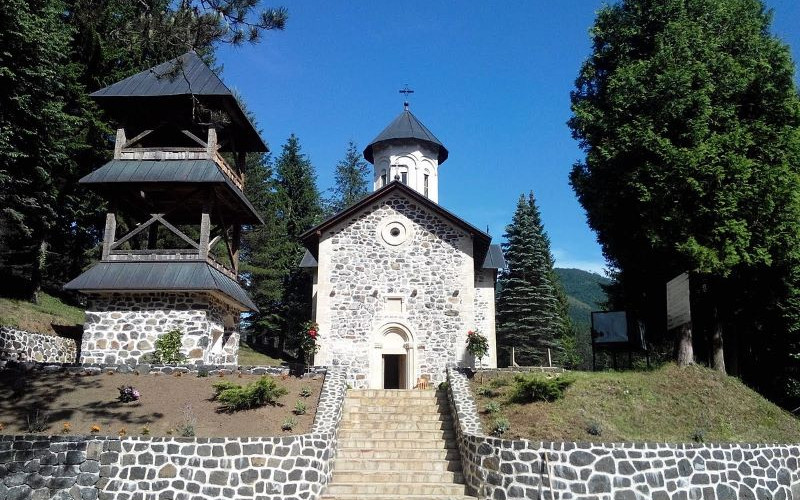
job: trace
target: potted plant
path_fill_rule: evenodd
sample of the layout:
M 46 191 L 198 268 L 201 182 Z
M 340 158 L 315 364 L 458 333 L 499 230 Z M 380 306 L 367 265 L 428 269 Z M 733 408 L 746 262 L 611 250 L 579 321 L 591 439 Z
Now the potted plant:
M 315 322 L 309 321 L 304 324 L 304 331 L 301 335 L 300 346 L 307 369 L 309 370 L 313 364 L 314 356 L 320 349 L 318 342 L 319 336 L 319 325 Z

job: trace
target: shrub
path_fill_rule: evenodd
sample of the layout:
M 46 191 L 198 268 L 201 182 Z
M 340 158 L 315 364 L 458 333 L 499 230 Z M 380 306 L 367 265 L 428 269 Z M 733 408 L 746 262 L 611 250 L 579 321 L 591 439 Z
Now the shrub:
M 310 397 L 312 393 L 310 387 L 306 386 L 303 386 L 299 394 L 302 397 L 306 398 Z
M 169 331 L 158 338 L 155 343 L 155 349 L 149 356 L 153 363 L 176 364 L 183 362 L 186 358 L 180 351 L 182 343 L 182 331 L 176 328 Z
M 507 386 L 511 383 L 508 377 L 502 376 L 491 379 L 488 383 L 490 387 L 494 388 L 498 388 Z
M 296 424 L 296 420 L 295 419 L 291 417 L 287 417 L 283 422 L 281 427 L 283 431 L 291 431 Z
M 692 432 L 690 438 L 691 436 L 692 441 L 696 442 L 697 443 L 703 443 L 705 440 L 705 436 L 706 432 L 704 429 L 698 428 Z
M 522 404 L 541 401 L 552 402 L 562 398 L 566 389 L 575 381 L 565 377 L 555 377 L 551 378 L 534 375 L 519 375 L 515 377 L 514 385 L 510 398 L 511 402 Z
M 140 392 L 132 386 L 127 385 L 123 385 L 118 387 L 119 394 L 118 399 L 120 402 L 125 403 L 134 401 L 138 401 L 140 398 Z
M 307 405 L 303 402 L 304 401 L 298 400 L 295 405 L 294 410 L 293 410 L 295 414 L 300 415 L 305 414 L 307 410 Z
M 495 396 L 497 394 L 490 387 L 485 385 L 480 385 L 476 390 L 476 394 L 479 396 L 490 398 Z
M 27 414 L 26 418 L 27 424 L 27 431 L 30 433 L 40 433 L 44 431 L 48 428 L 48 416 L 44 413 L 37 409 Z
M 208 369 L 206 368 L 200 368 L 199 370 L 198 368 L 197 377 L 199 378 L 208 377 L 209 373 Z
M 497 436 L 501 436 L 510 429 L 510 423 L 507 418 L 503 417 L 498 417 L 492 422 L 491 427 L 491 431 L 492 435 Z
M 590 422 L 586 427 L 586 429 L 585 429 L 587 433 L 593 436 L 601 436 L 602 434 L 602 426 L 597 422 Z
M 288 391 L 282 386 L 278 385 L 272 377 L 264 376 L 260 379 L 245 386 L 241 386 L 227 381 L 219 382 L 212 385 L 213 389 L 215 393 L 213 399 L 220 402 L 222 411 L 232 412 L 263 406 L 267 404 L 275 405 L 280 397 L 286 395 Z
M 183 417 L 183 421 L 176 429 L 181 437 L 195 437 L 195 428 L 197 419 L 193 412 L 192 405 L 187 402 L 182 411 Z
M 449 382 L 445 381 L 443 381 L 439 383 L 438 388 L 440 390 L 445 391 L 449 389 Z
M 500 412 L 500 406 L 497 402 L 493 401 L 491 401 L 485 405 L 485 412 L 492 415 L 496 414 Z

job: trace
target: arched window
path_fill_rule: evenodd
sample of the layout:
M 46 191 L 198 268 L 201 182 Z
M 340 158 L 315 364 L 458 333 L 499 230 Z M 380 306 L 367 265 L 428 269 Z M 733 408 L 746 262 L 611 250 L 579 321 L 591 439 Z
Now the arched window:
M 387 183 L 387 174 L 385 169 L 383 169 L 381 174 L 381 178 L 380 187 L 382 187 L 386 185 Z

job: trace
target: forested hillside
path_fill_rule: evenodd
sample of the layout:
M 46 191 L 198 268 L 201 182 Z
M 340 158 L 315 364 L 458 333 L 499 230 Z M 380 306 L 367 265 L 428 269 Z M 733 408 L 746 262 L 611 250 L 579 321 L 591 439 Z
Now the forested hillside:
M 591 357 L 590 318 L 591 311 L 601 310 L 607 296 L 601 285 L 610 283 L 609 279 L 598 274 L 578 269 L 555 268 L 554 271 L 560 280 L 568 298 L 570 317 L 576 330 L 578 349 L 584 359 L 583 367 Z

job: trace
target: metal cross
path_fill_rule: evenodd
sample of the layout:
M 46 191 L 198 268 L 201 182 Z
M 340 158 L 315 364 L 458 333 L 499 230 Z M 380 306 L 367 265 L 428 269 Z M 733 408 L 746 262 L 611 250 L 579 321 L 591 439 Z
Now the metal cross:
M 409 84 L 406 84 L 403 89 L 399 90 L 399 93 L 404 94 L 405 99 L 404 102 L 404 107 L 406 110 L 409 108 L 408 95 L 414 93 L 414 90 L 410 89 L 408 85 Z

